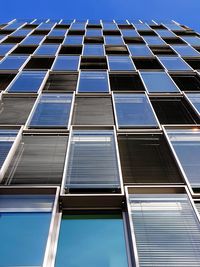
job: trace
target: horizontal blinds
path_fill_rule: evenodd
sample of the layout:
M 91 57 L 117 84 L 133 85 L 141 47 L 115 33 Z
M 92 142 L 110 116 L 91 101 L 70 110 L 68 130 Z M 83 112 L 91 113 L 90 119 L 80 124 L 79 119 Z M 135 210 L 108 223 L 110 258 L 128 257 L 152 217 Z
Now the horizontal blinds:
M 157 195 L 149 194 L 137 194 L 129 196 L 131 208 L 132 223 L 133 223 L 137 249 L 139 258 L 140 267 L 173 267 L 177 266 L 181 267 L 196 266 L 200 266 L 200 225 L 192 206 L 186 194 L 169 194 L 163 195 L 159 194 Z
M 107 131 L 103 132 L 97 131 L 73 131 L 72 137 L 71 139 L 69 156 L 67 170 L 67 181 L 66 186 L 70 188 L 120 188 L 119 175 L 119 171 L 117 161 L 116 150 L 115 146 L 116 146 L 114 138 L 113 131 Z

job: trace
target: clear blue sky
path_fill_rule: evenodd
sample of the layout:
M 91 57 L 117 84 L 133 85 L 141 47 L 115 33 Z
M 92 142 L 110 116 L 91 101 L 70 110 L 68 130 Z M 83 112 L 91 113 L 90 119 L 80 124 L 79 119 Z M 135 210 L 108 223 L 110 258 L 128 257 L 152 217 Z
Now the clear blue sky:
M 189 26 L 199 31 L 200 31 L 200 0 L 1 0 L 1 21 L 5 19 L 16 18 L 76 18 L 83 19 L 87 18 L 92 19 L 97 19 L 101 18 L 108 19 L 122 19 L 126 18 L 131 19 L 173 19 Z

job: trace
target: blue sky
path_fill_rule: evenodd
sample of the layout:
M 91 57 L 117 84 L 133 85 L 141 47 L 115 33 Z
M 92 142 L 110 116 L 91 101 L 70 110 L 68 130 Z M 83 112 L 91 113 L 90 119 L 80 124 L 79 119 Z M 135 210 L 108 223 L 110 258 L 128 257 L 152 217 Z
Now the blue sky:
M 189 26 L 199 31 L 200 31 L 200 0 L 126 0 L 1 0 L 1 20 L 13 18 L 76 18 L 83 19 L 87 18 L 92 19 L 97 19 L 101 18 L 110 19 L 116 18 L 117 19 L 122 19 L 126 18 L 131 19 L 157 19 L 161 20 L 168 19 L 173 19 Z

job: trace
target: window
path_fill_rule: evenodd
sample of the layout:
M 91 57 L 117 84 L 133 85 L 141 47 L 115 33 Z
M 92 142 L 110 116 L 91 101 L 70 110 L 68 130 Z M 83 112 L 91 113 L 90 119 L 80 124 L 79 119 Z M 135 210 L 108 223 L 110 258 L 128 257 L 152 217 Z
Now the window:
M 189 44 L 193 46 L 200 46 L 200 38 L 196 36 L 185 36 L 181 38 Z
M 81 45 L 83 42 L 83 36 L 67 36 L 64 41 L 63 44 L 66 45 Z
M 35 46 L 25 46 L 19 45 L 16 49 L 12 51 L 11 55 L 15 55 L 13 54 L 18 55 L 16 54 L 25 55 L 29 55 L 33 53 L 37 47 Z
M 54 29 L 50 32 L 49 36 L 66 36 L 64 35 L 68 32 L 64 29 Z
M 78 68 L 79 60 L 79 56 L 58 56 L 53 66 L 53 70 L 59 71 L 60 70 L 64 70 L 68 71 L 67 70 L 71 71 L 79 69 Z
M 145 46 L 145 44 L 144 40 L 140 37 L 125 37 L 123 38 L 126 45 L 127 44 L 144 44 Z
M 14 78 L 16 74 L 4 73 L 0 73 L 0 91 L 1 91 L 5 90 L 10 83 Z
M 70 30 L 85 30 L 86 23 L 81 23 L 75 22 L 71 24 Z
M 150 48 L 154 55 L 162 55 L 160 56 L 165 55 L 177 55 L 177 53 L 173 50 L 172 49 L 170 46 L 159 46 L 161 47 L 157 46 L 158 47 L 154 46 L 152 47 L 150 47 Z
M 93 57 L 89 56 L 87 57 L 81 57 L 81 60 L 80 69 L 93 70 L 105 70 L 109 67 L 107 65 L 107 61 L 106 57 Z
M 50 73 L 50 74 L 45 85 L 44 86 L 43 91 L 45 92 L 49 91 L 50 92 L 72 92 L 76 90 L 76 88 L 78 76 L 76 73 L 72 74 L 72 73 Z
M 108 56 L 109 67 L 111 71 L 117 70 L 121 71 L 120 70 L 124 71 L 129 70 L 135 70 L 135 67 L 131 59 L 129 58 L 131 57 L 125 56 Z
M 145 89 L 139 75 L 136 73 L 130 73 L 111 73 L 109 74 L 110 82 L 110 86 L 112 91 L 145 91 Z
M 27 36 L 32 30 L 33 29 L 29 30 L 31 29 L 20 29 L 16 31 L 11 34 L 11 36 Z
M 47 37 L 43 42 L 43 44 L 61 44 L 63 42 L 64 38 L 65 37 Z
M 148 47 L 149 46 L 143 45 L 128 45 L 129 50 L 132 56 L 135 57 L 142 57 L 153 56 L 152 52 L 151 51 Z
M 143 37 L 147 44 L 150 45 L 165 45 L 166 44 L 160 37 L 154 36 L 145 36 Z
M 117 159 L 115 138 L 114 137 L 114 132 L 111 130 L 104 131 L 102 130 L 73 130 L 71 138 L 70 143 L 68 163 L 66 167 L 66 182 L 65 187 L 72 192 L 80 191 L 81 192 L 87 191 L 88 192 L 116 192 L 120 191 L 120 180 L 118 164 Z
M 123 54 L 128 55 L 129 53 L 126 46 L 117 46 L 107 45 L 105 48 L 106 54 L 109 55 L 119 55 L 117 54 L 121 55 Z
M 104 56 L 104 49 L 103 45 L 92 45 L 86 44 L 85 46 L 84 44 L 83 55 L 86 56 Z
M 185 45 L 185 42 L 180 38 L 176 37 L 172 37 L 168 38 L 169 37 L 163 37 L 163 40 L 168 44 L 172 45 L 176 45 L 180 44 L 181 45 Z
M 200 265 L 199 247 L 198 245 L 200 241 L 200 228 L 199 221 L 193 208 L 189 198 L 185 193 L 154 193 L 137 193 L 135 194 L 129 194 L 129 198 L 130 214 L 132 218 L 132 227 L 134 224 L 134 230 L 132 234 L 135 238 L 139 261 L 139 266 L 166 266 L 166 262 L 169 267 L 179 266 L 196 265 Z
M 172 48 L 179 54 L 183 57 L 192 57 L 199 56 L 200 58 L 200 53 L 196 50 L 190 46 L 188 45 L 173 45 Z
M 11 43 L 16 44 L 17 44 L 21 42 L 24 38 L 22 37 L 16 37 L 8 36 L 5 40 L 0 43 L 3 44 L 13 44 Z M 6 36 L 4 35 L 0 35 L 0 40 L 4 39 Z
M 152 105 L 161 124 L 195 124 L 200 122 L 198 117 L 188 103 L 183 97 L 157 97 L 152 97 L 151 100 Z
M 24 69 L 41 70 L 46 70 L 50 69 L 54 61 L 54 57 L 49 57 L 45 56 L 47 57 L 31 57 L 31 58 L 28 62 L 24 68 Z
M 0 211 L 0 233 L 2 244 L 10 244 L 2 246 L 1 251 L 1 266 L 42 266 L 43 264 L 51 219 L 52 209 L 54 198 L 52 195 L 19 195 L 1 195 L 0 202 L 1 206 Z
M 133 133 L 135 134 L 122 134 L 118 135 L 118 141 L 120 157 L 122 169 L 123 180 L 125 184 L 129 184 L 134 183 L 141 184 L 145 183 L 152 184 L 172 184 L 183 183 L 183 179 L 182 179 L 168 145 L 163 135 L 164 134 L 137 133 L 139 134 Z
M 200 68 L 200 58 L 196 58 L 198 59 L 187 59 L 185 60 L 187 64 L 188 63 L 190 66 L 191 67 L 195 70 L 199 70 Z
M 160 37 L 176 37 L 176 35 L 172 32 L 168 30 L 161 29 L 157 29 L 156 32 L 159 36 L 160 34 Z
M 163 68 L 159 61 L 158 61 L 156 57 L 152 58 L 139 58 L 135 58 L 134 56 L 133 61 L 137 69 L 146 70 L 146 69 L 151 70 L 151 69 L 162 70 Z
M 24 64 L 28 57 L 24 56 L 8 56 L 0 62 L 0 70 L 16 70 L 20 68 Z
M 166 72 L 141 72 L 141 75 L 148 92 L 151 93 L 178 93 L 180 92 L 178 88 L 170 77 Z
M 27 39 L 26 37 L 22 43 L 24 45 L 36 45 L 40 44 L 44 37 L 45 36 L 28 36 Z
M 27 72 L 23 71 L 16 79 L 11 85 L 8 89 L 9 92 L 20 93 L 37 93 L 43 81 L 46 74 L 46 72 Z
M 184 29 L 180 26 L 174 23 L 165 23 L 164 26 L 165 26 L 169 29 L 174 31 L 178 30 L 182 30 Z
M 87 29 L 86 34 L 87 37 L 102 36 L 102 32 L 101 29 Z
M 194 73 L 190 74 L 184 75 L 179 74 L 175 74 L 171 75 L 172 78 L 175 82 L 179 88 L 180 90 L 185 91 L 199 91 L 200 89 L 200 78 L 198 74 Z
M 193 93 L 190 93 L 186 94 L 186 95 L 189 100 L 191 104 L 192 102 L 192 104 L 195 108 L 198 114 L 200 115 L 200 94 L 196 93 L 192 94 Z
M 78 87 L 78 92 L 81 93 L 92 92 L 90 93 L 105 92 L 105 93 L 109 92 L 108 77 L 107 73 L 106 71 L 102 72 L 85 72 L 85 71 L 80 73 L 80 79 Z
M 139 35 L 135 30 L 131 29 L 122 29 L 121 32 L 124 38 L 125 37 L 138 37 Z
M 144 94 L 120 94 L 114 93 L 114 100 L 116 115 L 116 117 L 118 128 L 138 128 L 136 127 L 142 128 L 146 127 L 147 128 L 157 128 L 159 127 L 151 106 L 149 101 L 146 95 Z
M 6 54 L 15 46 L 12 44 L 1 44 L 0 47 L 0 54 L 1 56 L 5 56 L 5 54 Z
M 117 25 L 113 22 L 102 22 L 103 28 L 103 30 L 118 30 L 118 29 Z
M 122 38 L 120 37 L 122 36 L 105 36 L 105 44 L 108 45 L 123 45 L 124 43 Z
M 61 127 L 68 128 L 70 112 L 71 111 L 72 99 L 72 94 L 42 94 L 39 98 L 36 106 L 29 123 L 29 128 L 46 128 Z
M 151 31 L 151 29 L 147 24 L 141 23 L 134 23 L 134 27 L 138 30 L 140 30 Z
M 45 185 L 49 184 L 54 185 L 60 185 L 62 178 L 65 158 L 66 148 L 68 140 L 68 136 L 64 135 L 37 135 L 31 134 L 33 135 L 23 135 L 17 150 L 12 161 L 9 166 L 7 173 L 4 180 L 6 185 L 23 185 L 27 184 L 41 185 Z
M 82 52 L 82 46 L 76 46 L 70 45 L 68 46 L 61 46 L 61 48 L 59 52 L 59 55 L 80 55 Z
M 83 96 L 85 97 L 76 97 L 74 109 L 74 113 L 72 125 L 113 125 L 114 123 L 112 104 L 111 97 L 104 97 L 100 96 L 96 97 L 90 97 L 92 96 L 87 97 Z
M 66 266 L 70 267 L 77 266 L 85 266 L 89 267 L 98 266 L 111 266 L 113 262 L 117 262 L 117 267 L 128 267 L 123 222 L 122 216 L 117 214 L 98 214 L 93 213 L 85 215 L 63 215 L 61 223 L 61 227 L 58 245 L 55 267 L 62 266 Z M 79 255 L 77 258 L 77 250 Z M 93 253 L 88 253 L 90 251 Z
M 170 71 L 174 71 L 178 70 L 183 71 L 191 70 L 190 66 L 182 59 L 179 57 L 159 57 L 159 59 L 166 69 Z
M 54 56 L 56 53 L 59 47 L 59 45 L 40 45 L 42 46 L 38 47 L 37 51 L 34 53 L 37 55 L 50 55 Z
M 102 37 L 84 37 L 84 44 L 104 44 L 104 38 Z

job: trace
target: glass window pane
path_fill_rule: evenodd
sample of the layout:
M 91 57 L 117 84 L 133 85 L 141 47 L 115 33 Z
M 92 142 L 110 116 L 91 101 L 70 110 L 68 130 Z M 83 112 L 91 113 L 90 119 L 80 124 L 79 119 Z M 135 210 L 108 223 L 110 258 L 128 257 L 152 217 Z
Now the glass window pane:
M 134 27 L 138 30 L 142 30 L 151 31 L 151 28 L 147 25 L 143 23 L 134 23 Z
M 143 127 L 148 127 L 157 128 L 158 126 L 157 121 L 154 114 L 146 95 L 142 94 L 114 94 L 114 100 L 117 119 L 118 127 L 121 128 Z
M 149 46 L 143 45 L 128 45 L 128 47 L 132 56 L 135 57 L 140 56 L 138 57 L 143 56 L 153 56 L 152 52 L 151 51 L 148 47 Z
M 200 94 L 198 93 L 193 93 L 195 94 L 189 93 L 187 94 L 186 94 L 189 99 L 196 109 L 198 112 L 200 116 Z
M 53 21 L 52 23 L 50 22 L 46 23 L 42 23 L 42 24 L 38 26 L 37 31 L 38 29 L 41 30 L 49 30 L 53 27 L 55 23 Z
M 120 267 L 128 267 L 124 234 L 123 221 L 120 215 L 108 215 L 90 214 L 88 215 L 63 215 L 61 223 L 61 228 L 59 237 L 57 254 L 55 267 L 67 266 L 68 267 L 81 266 L 94 267 L 111 267 L 115 266 Z
M 72 134 L 69 152 L 69 156 L 68 161 L 66 172 L 66 187 L 72 189 L 103 189 L 120 190 L 120 185 L 119 170 L 117 161 L 116 146 L 114 135 L 114 131 L 105 131 L 95 130 L 91 131 L 83 130 L 82 131 L 74 130 Z
M 14 82 L 9 88 L 8 90 L 9 92 L 20 93 L 24 92 L 29 93 L 37 93 L 41 85 L 46 74 L 46 72 L 35 72 L 29 71 L 31 72 L 22 72 Z
M 139 35 L 135 30 L 131 29 L 121 29 L 121 30 L 123 37 L 138 37 Z
M 86 23 L 81 23 L 75 22 L 71 24 L 70 30 L 85 30 Z
M 78 88 L 78 92 L 109 92 L 108 79 L 107 72 L 81 72 L 80 75 L 80 79 Z
M 59 45 L 41 45 L 37 50 L 35 53 L 37 55 L 55 55 L 59 47 Z
M 124 44 L 123 40 L 121 36 L 105 36 L 105 41 L 106 45 L 122 45 Z
M 83 55 L 86 56 L 104 56 L 104 49 L 103 45 L 84 45 Z
M 173 45 L 172 48 L 179 54 L 184 57 L 185 56 L 193 57 L 194 56 L 200 56 L 200 53 L 196 50 L 190 46 L 188 45 Z
M 9 44 L 1 44 L 0 47 L 0 55 L 3 56 L 11 50 L 14 46 L 15 45 Z
M 161 31 L 161 29 L 159 30 L 160 29 L 156 30 L 156 33 L 162 37 L 176 37 L 176 35 L 172 32 L 171 31 L 162 29 Z
M 110 70 L 135 70 L 135 67 L 132 60 L 127 56 L 108 56 L 108 61 Z
M 107 23 L 109 22 L 102 22 L 103 28 L 105 30 L 117 30 L 118 29 L 117 25 L 113 22 Z
M 77 45 L 75 44 L 79 45 L 79 44 L 81 45 L 83 41 L 83 36 L 67 36 L 65 39 L 63 44 L 65 45 L 69 44 L 67 45 Z
M 134 231 L 133 233 L 136 240 L 136 244 L 139 260 L 139 266 L 166 266 L 170 267 L 181 266 L 200 266 L 200 260 L 199 246 L 200 240 L 200 225 L 198 219 L 187 195 L 183 193 L 179 194 L 137 194 L 129 194 L 129 203 L 131 211 L 132 223 L 134 227 Z
M 78 68 L 79 60 L 79 56 L 58 56 L 56 60 L 54 65 L 53 66 L 53 70 L 77 70 Z
M 102 31 L 99 29 L 88 29 L 86 32 L 86 36 L 88 37 L 101 36 L 102 36 Z
M 182 30 L 184 29 L 180 26 L 174 23 L 165 23 L 164 26 L 165 26 L 171 30 Z
M 20 29 L 16 31 L 9 36 L 26 36 L 33 30 L 31 29 Z
M 185 129 L 181 130 L 178 129 L 174 130 L 167 130 L 167 133 L 171 143 L 176 153 L 184 171 L 192 187 L 200 187 L 200 181 L 199 177 L 200 163 L 199 159 L 200 157 L 200 130 L 195 129 L 195 130 L 190 129 L 188 130 Z
M 66 34 L 67 30 L 57 29 L 53 29 L 49 34 L 48 36 L 64 36 Z
M 167 73 L 163 72 L 141 72 L 141 75 L 144 82 L 149 93 L 178 93 L 180 92 L 177 87 L 173 81 L 168 75 Z
M 183 36 L 182 39 L 188 43 L 193 46 L 200 46 L 200 38 L 196 36 Z
M 23 56 L 9 56 L 7 57 L 3 60 L 0 62 L 0 70 L 16 70 L 16 69 L 18 70 L 24 63 L 27 59 L 29 57 Z
M 24 22 L 14 22 L 4 27 L 4 29 L 9 30 L 17 29 L 18 28 L 24 24 Z
M 27 45 L 36 45 L 41 44 L 39 43 L 43 40 L 44 36 L 28 36 L 28 37 L 24 39 L 24 41 L 20 44 Z
M 159 37 L 155 36 L 143 36 L 144 39 L 148 45 L 165 45 L 167 44 L 163 41 L 165 40 L 163 40 Z
M 191 69 L 187 63 L 182 59 L 179 57 L 159 57 L 159 58 L 161 62 L 167 70 L 191 70 Z
M 32 116 L 29 126 L 31 128 L 52 127 L 68 127 L 68 122 L 71 108 L 72 100 L 72 94 L 42 94 Z

